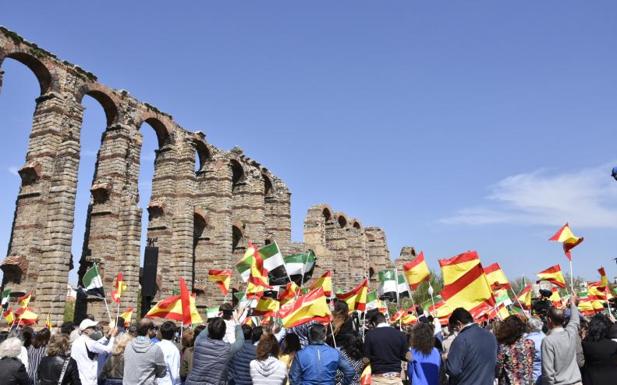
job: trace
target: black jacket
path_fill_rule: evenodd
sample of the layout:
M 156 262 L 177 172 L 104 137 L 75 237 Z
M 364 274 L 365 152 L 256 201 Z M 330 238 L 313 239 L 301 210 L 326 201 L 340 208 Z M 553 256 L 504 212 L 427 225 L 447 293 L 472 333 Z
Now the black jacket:
M 34 385 L 57 385 L 66 357 L 54 356 L 53 357 L 47 356 L 42 359 L 39 365 L 37 373 L 37 377 L 40 383 Z M 61 385 L 81 385 L 79 374 L 76 362 L 73 358 L 68 358 L 69 362 Z
M 30 380 L 27 373 L 26 369 L 22 362 L 18 359 L 14 357 L 5 357 L 0 360 L 0 374 L 2 381 L 2 385 L 30 385 Z
M 585 357 L 585 365 L 583 371 L 583 384 L 596 385 L 614 384 L 617 380 L 617 342 L 607 339 L 594 342 L 583 342 L 582 346 Z

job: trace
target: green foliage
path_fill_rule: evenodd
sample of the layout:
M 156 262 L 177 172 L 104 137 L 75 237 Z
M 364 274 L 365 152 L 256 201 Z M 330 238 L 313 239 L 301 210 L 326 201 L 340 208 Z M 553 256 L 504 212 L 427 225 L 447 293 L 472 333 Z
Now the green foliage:
M 423 282 L 413 293 L 414 302 L 419 305 L 424 307 L 427 304 L 431 304 L 431 298 L 428 292 L 429 282 Z M 433 288 L 433 296 L 435 297 L 439 296 L 443 287 L 443 281 L 440 274 L 433 271 L 431 271 L 430 283 Z
M 64 322 L 74 321 L 75 305 L 75 301 L 66 301 L 65 303 L 64 316 Z

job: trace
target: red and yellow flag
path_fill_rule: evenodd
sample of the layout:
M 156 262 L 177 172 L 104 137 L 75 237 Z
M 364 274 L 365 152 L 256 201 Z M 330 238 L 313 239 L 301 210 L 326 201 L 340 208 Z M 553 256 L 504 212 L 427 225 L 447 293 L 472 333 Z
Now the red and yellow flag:
M 22 307 L 15 311 L 15 316 L 17 317 L 18 321 L 18 325 L 22 326 L 29 325 L 33 325 L 37 323 L 38 319 L 38 315 L 31 310 L 31 309 L 26 307 Z
M 609 282 L 604 267 L 600 267 L 598 270 L 599 273 L 601 278 L 601 283 L 603 287 L 604 285 L 607 289 L 608 291 L 609 286 Z
M 563 288 L 567 287 L 565 281 L 560 265 L 554 265 L 545 270 L 542 271 L 537 274 L 539 281 L 543 281 L 542 280 L 550 282 L 559 287 Z
M 51 318 L 50 319 L 50 314 L 49 312 L 46 318 L 45 325 L 45 326 L 47 329 L 51 331 L 52 327 Z
M 569 226 L 567 222 L 566 224 L 559 229 L 549 240 L 558 242 L 562 243 L 564 252 L 568 259 L 571 260 L 572 256 L 570 250 L 580 244 L 584 239 L 584 237 L 578 237 L 574 235 Z
M 551 295 L 549 299 L 554 307 L 559 308 L 563 307 L 562 306 L 562 299 L 557 288 L 555 287 L 554 286 L 551 290 Z
M 394 324 L 400 321 L 406 312 L 405 310 L 398 310 L 391 316 L 389 322 L 392 324 Z
M 401 320 L 401 324 L 404 325 L 412 325 L 416 323 L 417 323 L 417 317 L 409 310 L 407 310 L 402 316 Z
M 497 291 L 503 289 L 510 289 L 511 287 L 510 283 L 505 274 L 498 263 L 494 263 L 484 268 L 485 273 L 488 281 L 493 291 Z
M 232 271 L 228 269 L 219 270 L 215 269 L 210 269 L 208 272 L 208 281 L 215 282 L 221 291 L 224 296 L 228 294 L 229 292 L 230 283 L 231 279 Z
M 310 287 L 311 291 L 318 288 L 322 288 L 325 296 L 330 297 L 332 293 L 332 276 L 331 271 L 326 271 L 321 277 L 314 281 Z
M 18 306 L 21 308 L 27 308 L 32 296 L 32 292 L 30 292 L 26 294 L 25 295 L 18 298 Z
M 358 311 L 366 311 L 366 306 L 368 291 L 368 280 L 365 278 L 360 284 L 350 291 L 346 293 L 336 294 L 337 298 L 346 302 L 349 308 L 349 312 Z
M 311 291 L 307 294 L 299 297 L 295 302 L 291 302 L 280 308 L 279 315 L 285 328 L 290 328 L 312 321 L 316 321 L 325 323 L 331 321 L 331 313 L 327 303 L 327 299 L 322 288 L 319 288 Z
M 280 305 L 279 301 L 275 299 L 268 297 L 263 297 L 258 300 L 256 307 L 252 311 L 252 316 L 273 316 L 279 311 Z
M 115 280 L 114 289 L 112 292 L 111 296 L 113 301 L 117 303 L 119 303 L 123 292 L 127 290 L 128 287 L 125 282 L 123 278 L 123 274 L 119 271 Z
M 255 246 L 249 241 L 248 244 L 247 253 L 252 252 L 253 254 L 253 262 L 251 265 L 249 280 L 249 282 L 254 284 L 256 286 L 260 286 L 265 289 L 269 289 L 273 288 L 269 284 L 268 273 L 263 264 L 263 259 L 257 247 Z
M 160 301 L 153 307 L 148 312 L 145 317 L 150 318 L 160 318 L 173 320 L 183 322 L 184 320 L 182 298 L 181 300 L 181 295 L 175 295 L 166 298 Z M 203 323 L 203 320 L 196 308 L 194 296 L 190 296 L 190 323 L 195 324 Z
M 13 324 L 15 320 L 15 315 L 12 309 L 12 308 L 9 307 L 6 311 L 4 311 L 2 315 L 3 317 L 9 325 L 9 326 Z
M 495 301 L 489 284 L 477 254 L 474 250 L 450 259 L 439 261 L 441 267 L 444 279 L 444 287 L 441 292 L 442 297 L 450 309 L 462 307 L 469 311 L 475 319 L 482 316 L 492 309 L 495 305 Z
M 372 373 L 370 364 L 365 367 L 365 368 L 361 374 L 360 379 L 360 385 L 371 385 L 372 379 Z
M 130 325 L 132 317 L 134 311 L 133 307 L 129 307 L 126 311 L 119 315 L 124 320 L 125 324 L 125 326 L 128 325 Z
M 527 284 L 524 289 L 518 294 L 517 299 L 521 306 L 526 310 L 527 310 L 531 309 L 532 291 L 532 284 Z
M 416 290 L 419 285 L 426 280 L 430 279 L 430 271 L 424 257 L 422 250 L 417 257 L 411 261 L 403 265 L 404 273 L 408 283 L 413 290 Z
M 287 284 L 284 289 L 280 292 L 278 297 L 281 305 L 283 305 L 292 300 L 296 298 L 299 288 L 299 286 L 292 281 L 292 282 L 287 283 Z

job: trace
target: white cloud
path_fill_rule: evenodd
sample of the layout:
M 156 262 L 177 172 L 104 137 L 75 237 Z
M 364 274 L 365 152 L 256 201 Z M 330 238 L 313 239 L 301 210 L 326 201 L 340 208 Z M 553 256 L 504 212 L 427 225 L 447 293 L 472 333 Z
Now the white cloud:
M 13 175 L 17 176 L 19 175 L 18 172 L 19 168 L 14 166 L 10 166 L 7 171 Z
M 559 173 L 542 170 L 510 176 L 490 187 L 491 192 L 480 205 L 461 209 L 453 216 L 441 219 L 440 222 L 448 224 L 460 224 L 479 225 L 505 223 L 503 224 L 526 224 L 559 226 L 568 221 L 576 227 L 590 227 L 617 228 L 617 182 L 610 177 L 611 165 L 601 165 L 601 166 Z

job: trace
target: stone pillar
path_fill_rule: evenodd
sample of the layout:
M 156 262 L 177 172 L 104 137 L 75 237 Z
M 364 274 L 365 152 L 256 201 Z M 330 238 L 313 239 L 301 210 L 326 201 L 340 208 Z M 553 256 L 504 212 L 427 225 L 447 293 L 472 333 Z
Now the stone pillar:
M 349 273 L 351 282 L 355 283 L 359 282 L 366 277 L 368 277 L 368 260 L 366 250 L 365 238 L 363 230 L 357 221 L 353 221 L 348 233 L 349 266 Z
M 285 249 L 291 242 L 291 221 L 290 206 L 291 194 L 285 184 L 279 178 L 273 178 L 271 192 L 265 194 L 265 227 L 266 237 L 276 241 L 281 249 Z
M 378 272 L 392 266 L 392 262 L 390 260 L 390 255 L 387 246 L 385 233 L 381 228 L 375 227 L 365 227 L 365 233 L 367 240 L 367 248 L 370 266 L 373 271 L 373 275 L 371 279 L 371 283 L 375 289 L 378 282 Z
M 334 220 L 326 223 L 326 247 L 331 250 L 333 257 L 333 285 L 347 292 L 351 287 L 349 272 L 349 255 L 347 247 L 347 237 L 348 225 L 346 217 L 340 213 L 335 215 Z
M 326 222 L 332 222 L 332 217 L 331 210 L 323 205 L 309 207 L 304 223 L 304 231 L 303 236 L 306 249 L 312 249 L 315 253 L 317 257 L 316 266 L 312 277 L 319 277 L 325 272 L 333 269 L 333 255 L 326 245 Z

